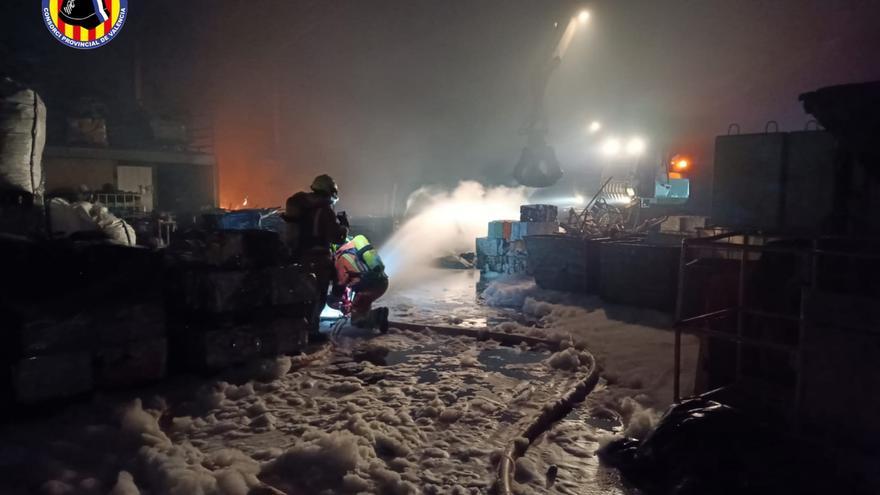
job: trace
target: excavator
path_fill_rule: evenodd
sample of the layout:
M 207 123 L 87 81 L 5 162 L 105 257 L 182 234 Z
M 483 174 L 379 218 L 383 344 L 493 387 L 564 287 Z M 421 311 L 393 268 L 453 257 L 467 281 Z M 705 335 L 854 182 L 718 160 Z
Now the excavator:
M 590 13 L 584 10 L 570 19 L 547 64 L 539 72 L 532 85 L 532 103 L 524 125 L 519 134 L 526 136 L 526 144 L 514 169 L 514 177 L 521 185 L 538 188 L 548 187 L 556 184 L 563 175 L 563 173 L 554 149 L 546 143 L 547 121 L 544 103 L 547 86 L 550 78 L 560 64 L 578 28 L 590 21 Z
M 530 108 L 520 134 L 526 136 L 526 144 L 514 169 L 513 176 L 520 185 L 541 189 L 552 186 L 562 178 L 563 172 L 553 147 L 547 143 L 548 121 L 544 105 L 547 87 L 551 76 L 560 65 L 575 34 L 590 21 L 590 11 L 583 10 L 570 18 L 548 62 L 538 73 L 532 85 L 532 99 Z M 650 165 L 637 167 L 623 177 L 603 177 L 603 185 L 596 198 L 600 203 L 615 204 L 619 206 L 637 204 L 641 207 L 682 205 L 687 202 L 690 192 L 689 174 L 693 164 L 691 158 L 685 155 L 667 154 L 658 166 Z

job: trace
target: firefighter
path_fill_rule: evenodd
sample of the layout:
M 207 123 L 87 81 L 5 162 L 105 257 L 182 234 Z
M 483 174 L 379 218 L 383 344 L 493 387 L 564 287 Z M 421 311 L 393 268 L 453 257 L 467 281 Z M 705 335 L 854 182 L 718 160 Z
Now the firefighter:
M 362 328 L 379 328 L 380 332 L 386 333 L 388 329 L 388 317 L 389 311 L 387 307 L 372 309 L 372 304 L 387 291 L 389 282 L 384 265 L 376 250 L 362 234 L 350 239 L 335 250 L 336 284 L 332 290 L 331 305 L 338 308 L 343 304 L 346 293 L 351 293 L 351 321 L 353 325 Z
M 349 226 L 347 217 L 344 212 L 337 215 L 333 208 L 338 199 L 338 188 L 336 182 L 328 175 L 317 176 L 311 185 L 311 192 L 299 192 L 287 199 L 284 213 L 282 217 L 286 223 L 286 243 L 294 259 L 315 275 L 317 282 L 318 296 L 309 318 L 310 338 L 316 340 L 321 338 L 319 331 L 320 315 L 326 303 L 329 288 L 335 272 L 331 245 L 345 242 Z

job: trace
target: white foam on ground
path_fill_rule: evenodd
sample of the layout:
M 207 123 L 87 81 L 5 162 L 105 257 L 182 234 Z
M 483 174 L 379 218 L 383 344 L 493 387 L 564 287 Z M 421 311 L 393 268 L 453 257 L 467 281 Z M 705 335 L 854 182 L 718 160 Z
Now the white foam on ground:
M 540 290 L 531 279 L 519 277 L 510 279 L 500 279 L 489 286 L 484 293 L 488 303 L 504 305 L 519 304 L 522 314 L 535 318 L 539 327 L 531 327 L 507 322 L 500 331 L 525 334 L 561 341 L 570 341 L 590 351 L 596 358 L 609 385 L 610 394 L 621 401 L 627 397 L 635 398 L 645 407 L 661 410 L 672 403 L 673 381 L 673 335 L 670 316 L 655 311 L 604 304 L 595 297 Z M 691 336 L 682 336 L 682 378 L 683 394 L 688 394 L 693 388 L 698 340 Z
M 0 479 L 0 493 L 71 493 L 244 495 L 267 485 L 286 493 L 375 493 L 404 495 L 422 493 L 486 493 L 493 481 L 493 455 L 524 428 L 521 422 L 574 383 L 571 372 L 558 372 L 540 361 L 515 366 L 548 380 L 546 387 L 534 387 L 519 379 L 488 371 L 476 357 L 480 351 L 498 348 L 498 342 L 426 335 L 392 329 L 389 334 L 369 340 L 352 340 L 343 351 L 377 358 L 426 344 L 442 351 L 415 351 L 402 363 L 381 367 L 366 361 L 341 361 L 292 370 L 288 359 L 262 361 L 244 369 L 255 379 L 238 385 L 220 381 L 187 386 L 196 392 L 174 394 L 170 383 L 167 398 L 133 399 L 117 404 L 108 399 L 71 408 L 51 420 L 0 429 L 4 442 L 0 447 L 0 473 L 27 466 L 18 480 Z M 33 453 L 28 459 L 14 453 L 19 449 Z

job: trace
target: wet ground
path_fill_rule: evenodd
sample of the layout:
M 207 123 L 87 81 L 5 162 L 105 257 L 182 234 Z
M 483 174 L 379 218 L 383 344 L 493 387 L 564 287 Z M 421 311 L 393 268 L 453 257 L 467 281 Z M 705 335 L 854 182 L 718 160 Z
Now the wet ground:
M 479 293 L 485 281 L 481 282 L 479 270 L 458 270 L 428 269 L 425 278 L 428 283 L 400 288 L 391 286 L 389 293 L 376 304 L 387 305 L 391 310 L 391 319 L 395 321 L 476 328 L 492 327 L 507 321 L 519 321 L 525 323 L 536 324 L 535 320 L 529 321 L 521 312 L 507 308 L 497 308 L 486 305 L 479 299 Z
M 481 494 L 490 492 L 500 451 L 519 434 L 541 407 L 571 389 L 587 370 L 564 371 L 550 366 L 550 351 L 524 347 L 504 347 L 495 342 L 392 329 L 387 336 L 346 327 L 337 338 L 338 349 L 324 361 L 297 369 L 287 357 L 265 361 L 212 378 L 176 379 L 153 388 L 66 407 L 39 420 L 0 427 L 0 493 L 107 493 L 118 484 L 133 483 L 144 493 L 181 493 L 242 494 L 264 483 L 290 494 L 317 493 Z M 592 397 L 537 440 L 517 466 L 518 493 L 630 494 L 613 471 L 600 466 L 595 454 L 601 440 L 623 428 L 618 416 Z M 392 307 L 392 320 L 448 326 L 483 327 L 514 320 L 527 327 L 538 323 L 517 311 L 486 306 L 477 299 L 477 272 L 436 270 L 429 285 L 392 292 L 382 303 Z
M 642 493 L 626 485 L 617 470 L 601 465 L 596 453 L 602 440 L 622 433 L 624 428 L 623 421 L 619 414 L 606 408 L 589 397 L 545 434 L 541 436 L 531 445 L 522 462 L 530 466 L 542 476 L 532 480 L 522 480 L 524 484 L 532 488 L 535 493 L 548 493 L 572 495 L 637 495 Z M 604 380 L 599 383 L 600 388 L 606 386 Z
M 267 484 L 286 493 L 368 493 L 397 494 L 438 493 L 487 494 L 494 480 L 498 455 L 541 407 L 573 386 L 585 370 L 563 371 L 549 366 L 550 351 L 500 346 L 497 342 L 393 329 L 383 336 L 348 328 L 340 334 L 336 351 L 324 361 L 291 371 L 291 358 L 264 361 L 230 374 L 230 378 L 166 383 L 137 396 L 102 397 L 91 403 L 73 405 L 44 420 L 0 427 L 0 473 L 19 473 L 16 477 L 0 476 L 0 493 L 107 493 L 122 479 L 135 483 L 142 493 L 168 493 L 245 494 L 251 487 Z
M 626 487 L 615 469 L 601 466 L 595 454 L 601 438 L 621 433 L 623 429 L 622 419 L 619 414 L 589 398 L 546 434 L 541 436 L 528 451 L 525 457 L 525 470 L 533 469 L 534 473 L 519 478 L 518 489 L 525 492 L 544 493 L 614 495 L 636 495 L 638 491 Z M 403 290 L 393 294 L 383 302 L 392 308 L 392 317 L 400 321 L 468 327 L 491 327 L 506 321 L 517 321 L 533 327 L 540 324 L 515 310 L 488 306 L 481 301 L 477 293 L 480 282 L 478 272 L 438 270 L 431 277 L 438 284 Z M 480 351 L 479 359 L 488 371 L 498 371 L 507 376 L 538 383 L 535 377 L 530 375 L 519 366 L 539 359 L 542 354 L 506 347 Z M 598 388 L 604 389 L 608 386 L 603 379 Z

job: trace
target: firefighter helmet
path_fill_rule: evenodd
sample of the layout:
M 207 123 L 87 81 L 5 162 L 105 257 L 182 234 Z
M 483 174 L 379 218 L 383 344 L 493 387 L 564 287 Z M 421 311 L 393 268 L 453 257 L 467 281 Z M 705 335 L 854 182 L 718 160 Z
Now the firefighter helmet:
M 338 196 L 338 187 L 333 178 L 325 174 L 316 177 L 311 185 L 311 190 L 315 192 L 326 194 L 333 197 Z

